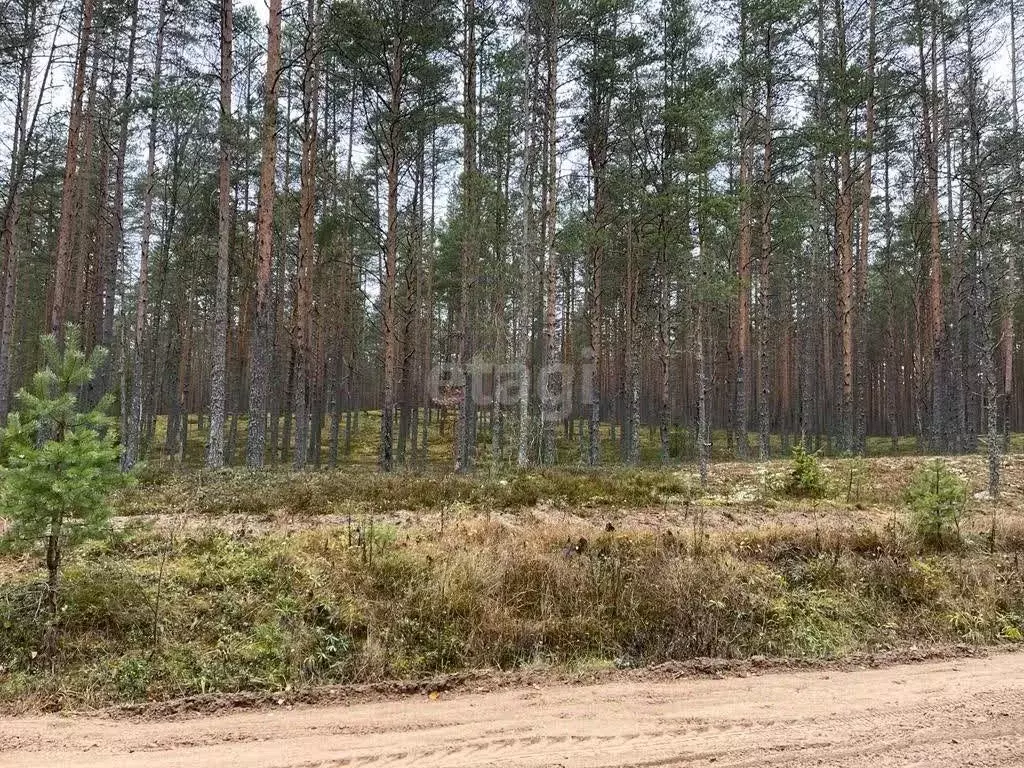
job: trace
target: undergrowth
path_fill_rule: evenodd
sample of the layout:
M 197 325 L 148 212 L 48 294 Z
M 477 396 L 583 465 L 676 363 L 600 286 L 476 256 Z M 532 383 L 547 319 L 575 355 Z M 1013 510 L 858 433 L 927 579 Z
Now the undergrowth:
M 828 495 L 828 482 L 817 455 L 806 451 L 803 445 L 798 443 L 793 447 L 789 471 L 785 478 L 783 485 L 783 491 L 788 497 L 798 498 L 821 499 Z
M 938 458 L 920 467 L 913 477 L 905 492 L 905 499 L 910 511 L 912 525 L 919 539 L 928 546 L 939 549 L 961 545 L 962 539 L 961 526 L 966 517 L 968 492 L 966 483 Z
M 205 692 L 261 691 L 328 683 L 413 678 L 468 668 L 567 665 L 593 660 L 637 665 L 699 656 L 742 657 L 754 654 L 831 657 L 855 651 L 944 642 L 997 643 L 1020 639 L 1024 626 L 1024 579 L 1016 558 L 1017 539 L 1000 536 L 994 546 L 971 543 L 955 555 L 919 553 L 912 539 L 899 533 L 768 528 L 739 534 L 594 532 L 569 529 L 520 530 L 493 523 L 454 526 L 447 534 L 386 528 L 356 534 L 337 528 L 288 535 L 236 536 L 208 529 L 174 537 L 140 526 L 88 546 L 68 564 L 58 673 L 39 667 L 33 657 L 44 617 L 39 610 L 40 579 L 27 561 L 8 561 L 0 592 L 0 698 L 59 706 L 160 699 Z
M 296 514 L 323 514 L 347 507 L 383 511 L 434 509 L 459 504 L 474 508 L 519 509 L 546 503 L 583 507 L 642 507 L 690 498 L 695 488 L 685 480 L 666 472 L 604 468 L 600 471 L 558 469 L 488 475 L 415 474 L 411 473 L 382 474 L 374 471 L 347 468 L 343 471 L 292 474 L 235 470 L 172 473 L 155 471 L 136 487 L 121 494 L 115 504 L 120 515 L 187 512 L 210 515 L 241 514 L 257 517 L 281 510 Z

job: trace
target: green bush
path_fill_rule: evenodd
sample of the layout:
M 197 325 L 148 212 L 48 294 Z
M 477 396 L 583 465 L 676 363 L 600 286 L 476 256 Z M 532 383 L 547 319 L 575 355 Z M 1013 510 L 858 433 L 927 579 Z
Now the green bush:
M 943 461 L 936 459 L 928 465 L 919 469 L 904 493 L 904 498 L 909 508 L 911 526 L 921 543 L 932 547 L 941 548 L 962 543 L 961 524 L 966 514 L 967 484 L 947 467 Z
M 81 330 L 69 324 L 62 348 L 54 335 L 42 337 L 43 367 L 33 376 L 29 387 L 17 392 L 18 410 L 12 413 L 2 435 L 2 504 L 11 525 L 0 542 L 6 549 L 31 550 L 37 542 L 45 541 L 45 563 L 48 571 L 46 599 L 49 621 L 43 640 L 44 650 L 50 659 L 54 655 L 60 611 L 59 594 L 61 565 L 64 554 L 78 543 L 105 535 L 110 509 L 107 500 L 111 491 L 125 482 L 118 466 L 119 449 L 113 420 L 106 413 L 113 401 L 106 395 L 95 408 L 87 409 L 78 397 L 104 363 L 107 351 L 97 346 L 88 357 L 82 349 Z
M 819 499 L 828 495 L 828 486 L 825 474 L 815 453 L 808 453 L 801 444 L 797 444 L 792 451 L 791 467 L 783 487 L 785 494 L 789 497 Z

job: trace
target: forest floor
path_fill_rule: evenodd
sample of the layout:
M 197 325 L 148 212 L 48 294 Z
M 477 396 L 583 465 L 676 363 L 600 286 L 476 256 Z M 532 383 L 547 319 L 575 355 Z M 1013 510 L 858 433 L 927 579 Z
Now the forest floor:
M 693 465 L 666 469 L 609 467 L 544 470 L 509 474 L 456 476 L 432 473 L 382 475 L 366 467 L 315 473 L 251 474 L 242 470 L 213 474 L 194 472 L 167 475 L 122 495 L 114 522 L 121 527 L 149 523 L 164 531 L 215 528 L 234 535 L 277 533 L 365 526 L 372 516 L 376 524 L 423 533 L 449 526 L 494 523 L 519 529 L 556 525 L 584 532 L 612 525 L 634 531 L 679 534 L 700 525 L 708 533 L 795 527 L 822 531 L 880 529 L 900 523 L 904 511 L 902 494 L 913 473 L 933 459 L 916 456 L 820 460 L 830 489 L 825 499 L 788 498 L 776 488 L 791 468 L 788 461 L 714 463 L 707 487 L 702 489 Z M 1003 458 L 1003 488 L 996 502 L 985 493 L 987 465 L 984 456 L 951 456 L 940 459 L 967 482 L 972 496 L 965 530 L 988 532 L 994 522 L 1024 535 L 1024 453 Z
M 839 663 L 1013 647 L 1024 638 L 1024 455 L 1005 458 L 1003 492 L 997 501 L 987 498 L 982 456 L 943 459 L 969 486 L 962 541 L 938 547 L 918 541 L 909 525 L 904 492 L 913 475 L 932 460 L 910 456 L 822 460 L 827 486 L 823 499 L 791 498 L 784 489 L 791 462 L 715 463 L 703 489 L 692 464 L 660 468 L 566 468 L 466 475 L 400 472 L 385 477 L 363 466 L 311 473 L 184 470 L 154 464 L 114 500 L 114 530 L 109 537 L 82 545 L 67 560 L 62 601 L 60 654 L 55 672 L 37 660 L 43 625 L 41 553 L 0 554 L 0 711 L 15 714 L 131 707 L 140 714 L 200 710 L 222 704 L 316 701 L 318 691 L 370 691 L 370 696 L 468 686 L 587 680 L 614 685 L 646 670 L 697 663 L 698 671 L 779 667 Z

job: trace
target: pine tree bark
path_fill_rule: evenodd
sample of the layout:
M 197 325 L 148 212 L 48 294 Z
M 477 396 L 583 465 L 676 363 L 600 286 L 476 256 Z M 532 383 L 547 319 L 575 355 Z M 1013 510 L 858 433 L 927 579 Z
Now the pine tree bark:
M 750 141 L 750 111 L 748 85 L 743 84 L 740 100 L 740 117 L 738 135 L 740 157 L 739 162 L 738 192 L 740 197 L 739 212 L 739 237 L 737 257 L 738 294 L 738 310 L 736 318 L 736 334 L 735 413 L 733 421 L 736 432 L 735 440 L 737 455 L 740 459 L 746 459 L 749 450 L 747 430 L 748 426 L 748 392 L 750 332 L 751 244 L 752 240 L 750 191 L 753 161 L 753 147 Z M 741 3 L 740 36 L 740 60 L 744 70 L 747 56 L 747 22 L 745 4 Z
M 249 360 L 250 378 L 247 465 L 251 468 L 262 468 L 265 459 L 270 363 L 272 352 L 272 314 L 271 277 L 273 261 L 273 215 L 275 199 L 275 171 L 277 147 L 277 100 L 281 66 L 281 27 L 282 13 L 281 0 L 269 0 L 269 13 L 266 71 L 264 89 L 264 111 L 261 130 L 262 154 L 256 220 L 256 280 L 255 311 Z
M 708 386 L 709 378 L 707 357 L 705 348 L 706 314 L 704 298 L 700 298 L 698 303 L 695 334 L 696 338 L 698 414 L 697 447 L 699 474 L 702 488 L 706 488 L 709 480 L 709 470 L 711 446 L 708 406 Z
M 92 47 L 89 80 L 84 104 L 80 160 L 74 207 L 76 220 L 80 222 L 74 233 L 75 244 L 71 248 L 72 254 L 69 281 L 69 319 L 83 329 L 82 339 L 85 348 L 89 349 L 91 323 L 86 313 L 87 301 L 87 278 L 92 236 L 95 232 L 100 218 L 94 202 L 101 199 L 104 193 L 102 187 L 104 180 L 97 171 L 95 158 L 97 147 L 96 135 L 97 113 L 99 106 L 97 97 L 100 72 L 100 46 L 98 40 Z M 98 38 L 100 30 L 98 26 L 94 33 Z
M 896 338 L 898 321 L 896 309 L 895 289 L 890 279 L 886 288 L 886 314 L 885 335 L 886 369 L 887 379 L 885 383 L 886 390 L 885 407 L 892 452 L 897 454 L 899 441 L 899 425 L 897 405 L 899 397 L 898 371 L 900 367 Z M 883 165 L 884 237 L 884 252 L 886 256 L 885 271 L 887 275 L 892 275 L 892 249 L 893 233 L 890 190 L 891 166 L 891 155 L 890 144 L 886 142 L 883 148 Z M 887 123 L 884 127 L 887 133 L 889 127 Z
M 427 469 L 429 461 L 429 429 L 431 422 L 431 375 L 432 357 L 434 289 L 433 281 L 434 261 L 435 225 L 437 166 L 437 150 L 436 133 L 432 132 L 430 138 L 430 214 L 428 234 L 428 246 L 426 250 L 425 285 L 425 317 L 422 326 L 421 355 L 421 382 L 423 415 L 421 427 L 422 432 L 419 447 L 420 453 L 419 464 L 421 468 Z
M 773 31 L 770 26 L 765 31 L 765 60 L 767 67 L 765 83 L 764 140 L 762 162 L 762 186 L 759 273 L 757 290 L 758 318 L 757 334 L 759 371 L 758 376 L 759 392 L 758 401 L 759 459 L 765 462 L 770 456 L 770 403 L 771 389 L 768 341 L 770 319 L 770 287 L 772 247 L 772 226 L 774 202 L 774 127 L 773 123 L 775 87 L 772 65 L 774 53 L 773 44 Z
M 835 226 L 839 275 L 837 304 L 840 329 L 839 337 L 841 361 L 840 432 L 840 450 L 853 450 L 855 430 L 854 425 L 854 373 L 855 269 L 853 244 L 854 188 L 849 113 L 845 92 L 841 92 L 838 101 L 837 149 L 838 159 L 838 194 Z M 834 7 L 835 31 L 837 42 L 837 81 L 845 83 L 847 68 L 846 31 L 843 0 L 836 0 Z
M 219 104 L 218 229 L 217 264 L 214 305 L 214 331 L 211 348 L 210 396 L 210 428 L 207 446 L 206 465 L 208 469 L 218 469 L 224 465 L 225 446 L 226 390 L 229 274 L 232 227 L 231 197 L 233 47 L 233 0 L 220 0 L 220 100 Z
M 659 439 L 662 464 L 668 464 L 670 449 L 669 445 L 670 413 L 670 340 L 669 313 L 670 297 L 667 254 L 663 254 L 660 267 L 662 274 L 660 278 L 662 282 L 658 310 L 658 358 L 660 379 L 658 411 L 659 415 Z
M 868 366 L 867 352 L 868 346 L 868 295 L 867 276 L 869 265 L 869 236 L 871 221 L 873 174 L 872 163 L 875 126 L 876 0 L 868 0 L 868 33 L 866 74 L 868 91 L 866 97 L 865 112 L 864 157 L 861 181 L 862 185 L 857 266 L 857 310 L 855 323 L 856 388 L 855 392 L 856 422 L 852 451 L 863 456 L 866 446 L 867 422 Z
M 1011 430 L 1011 404 L 1013 396 L 1013 371 L 1015 340 L 1014 306 L 1017 296 L 1018 276 L 1016 266 L 1018 259 L 1014 252 L 1007 257 L 1005 298 L 1001 310 L 1002 314 L 1000 335 L 1002 364 L 1003 368 L 1001 391 L 1001 414 L 1004 448 L 1008 450 Z M 1012 134 L 1019 147 L 1020 134 L 1018 68 L 1017 13 L 1016 0 L 1009 0 L 1010 33 L 1010 65 Z M 1023 179 L 1021 157 L 1017 155 L 1014 180 L 1018 188 L 1015 205 L 1019 218 L 1024 210 L 1024 198 L 1020 189 Z
M 624 458 L 629 465 L 634 466 L 639 463 L 640 453 L 640 354 L 637 348 L 638 324 L 638 278 L 635 251 L 635 227 L 633 216 L 630 214 L 626 234 L 626 298 L 623 306 L 625 325 L 623 358 L 624 378 L 623 384 L 626 409 L 623 426 Z
M 302 102 L 302 114 L 303 130 L 300 165 L 300 175 L 298 265 L 296 300 L 296 321 L 293 331 L 293 347 L 295 351 L 293 404 L 296 422 L 296 439 L 293 464 L 297 470 L 306 466 L 310 436 L 310 393 L 313 274 L 315 266 L 314 220 L 315 212 L 318 113 L 318 75 L 317 66 L 319 41 L 316 0 L 307 0 Z
M 922 131 L 929 227 L 928 251 L 926 257 L 927 285 L 925 327 L 923 337 L 923 351 L 931 381 L 929 441 L 932 450 L 939 451 L 945 448 L 944 418 L 946 407 L 944 382 L 945 376 L 944 357 L 945 333 L 942 288 L 943 284 L 938 181 L 939 162 L 935 88 L 937 81 L 936 22 L 933 14 L 931 30 L 932 39 L 929 54 L 926 59 L 924 8 L 920 0 L 916 3 L 919 68 L 919 83 L 922 108 Z
M 470 467 L 470 412 L 474 407 L 472 401 L 473 388 L 469 369 L 471 352 L 470 333 L 470 316 L 472 277 L 478 253 L 479 222 L 476 160 L 477 146 L 477 74 L 476 9 L 475 0 L 464 0 L 463 9 L 464 36 L 463 109 L 463 167 L 461 183 L 464 224 L 460 253 L 459 317 L 456 344 L 456 374 L 458 381 L 459 397 L 454 436 L 455 472 L 464 472 Z
M 521 366 L 518 396 L 518 415 L 517 466 L 523 468 L 529 464 L 530 418 L 530 328 L 531 286 L 530 275 L 533 259 L 534 215 L 534 184 L 536 147 L 534 133 L 534 91 L 537 80 L 537 59 L 534 47 L 532 4 L 524 21 L 523 46 L 525 55 L 522 110 L 524 123 L 523 134 L 524 163 L 521 178 L 523 234 L 518 261 L 519 283 L 517 358 Z
M 546 153 L 544 179 L 545 193 L 542 230 L 544 234 L 544 363 L 548 373 L 541 382 L 542 394 L 542 457 L 545 464 L 553 464 L 556 460 L 555 432 L 558 419 L 558 394 L 553 389 L 553 374 L 560 361 L 557 333 L 557 282 L 558 270 L 556 248 L 557 212 L 557 110 L 559 21 L 558 0 L 549 0 L 546 31 L 546 63 L 547 71 L 545 93 L 545 141 Z M 559 375 L 557 380 L 560 386 L 564 383 Z
M 595 466 L 600 462 L 600 441 L 602 362 L 603 277 L 609 214 L 611 207 L 607 175 L 609 159 L 609 137 L 613 96 L 615 89 L 613 82 L 601 82 L 595 78 L 589 87 L 587 124 L 585 134 L 592 189 L 591 233 L 588 248 L 589 289 L 587 306 L 589 343 L 594 366 L 593 391 L 586 394 L 590 397 L 588 420 L 587 451 L 586 457 L 588 465 Z M 590 32 L 593 42 L 591 54 L 596 61 L 601 56 L 604 31 L 595 23 Z M 617 31 L 618 20 L 616 14 L 611 34 L 614 42 Z
M 339 268 L 339 292 L 340 308 L 338 314 L 338 321 L 341 327 L 337 330 L 337 381 L 335 387 L 335 403 L 332 418 L 332 443 L 330 451 L 330 465 L 336 466 L 341 440 L 339 435 L 342 410 L 346 411 L 346 425 L 350 424 L 351 384 L 351 365 L 346 362 L 346 340 L 350 341 L 350 304 L 349 300 L 350 282 L 354 267 L 354 256 L 351 233 L 352 223 L 352 170 L 355 135 L 355 111 L 357 91 L 354 74 L 350 83 L 347 131 L 346 166 L 344 181 L 344 203 L 343 207 L 344 225 L 342 233 L 342 262 Z
M 394 467 L 394 422 L 396 399 L 396 357 L 397 334 L 395 301 L 396 297 L 400 168 L 400 142 L 399 129 L 405 73 L 404 68 L 402 40 L 396 39 L 393 43 L 388 72 L 389 90 L 387 133 L 383 147 L 386 167 L 386 229 L 384 263 L 384 276 L 381 327 L 384 351 L 382 411 L 381 415 L 379 464 L 381 471 L 390 472 Z
M 65 164 L 62 183 L 59 219 L 56 238 L 54 279 L 47 312 L 49 331 L 62 339 L 67 310 L 73 235 L 75 229 L 75 204 L 77 197 L 78 158 L 82 124 L 86 73 L 90 46 L 93 35 L 93 24 L 96 0 L 82 0 L 82 14 L 68 123 L 68 136 L 65 153 Z

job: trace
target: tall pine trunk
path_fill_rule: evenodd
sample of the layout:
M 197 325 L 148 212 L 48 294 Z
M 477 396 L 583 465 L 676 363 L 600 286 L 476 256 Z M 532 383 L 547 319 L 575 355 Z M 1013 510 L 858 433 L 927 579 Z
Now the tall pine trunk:
M 556 462 L 555 432 L 558 419 L 558 401 L 560 396 L 553 388 L 553 375 L 559 362 L 559 347 L 557 335 L 557 260 L 556 247 L 557 213 L 557 102 L 558 70 L 558 0 L 549 0 L 546 35 L 546 62 L 547 70 L 545 94 L 545 138 L 546 156 L 544 164 L 544 203 L 542 228 L 544 235 L 544 345 L 543 356 L 546 373 L 540 380 L 542 400 L 542 461 L 548 465 Z M 556 379 L 560 387 L 564 384 L 560 376 Z
M 132 355 L 131 399 L 121 463 L 123 471 L 131 470 L 139 458 L 142 433 L 143 401 L 145 382 L 143 366 L 148 314 L 149 266 L 151 243 L 153 232 L 153 204 L 156 169 L 157 128 L 160 109 L 164 37 L 166 25 L 166 0 L 161 0 L 159 9 L 153 77 L 151 85 L 151 95 L 145 185 L 143 191 L 143 201 L 139 271 L 136 293 L 136 308 L 135 327 Z
M 382 470 L 388 472 L 394 468 L 394 421 L 396 401 L 396 376 L 397 334 L 395 305 L 397 272 L 400 165 L 400 149 L 399 124 L 401 117 L 404 68 L 402 40 L 397 39 L 392 43 L 393 47 L 389 65 L 388 129 L 384 147 L 387 191 L 386 198 L 386 227 L 382 319 L 381 332 L 384 350 L 382 409 L 381 413 L 379 465 Z
M 856 388 L 855 393 L 856 422 L 852 450 L 862 456 L 866 450 L 868 378 L 868 305 L 867 276 L 869 265 L 869 234 L 871 222 L 872 188 L 872 159 L 875 124 L 875 83 L 876 49 L 875 34 L 876 0 L 868 0 L 868 36 L 866 77 L 868 90 L 865 109 L 864 159 L 863 163 L 859 237 L 857 265 L 857 311 L 855 323 Z
M 529 465 L 530 417 L 530 332 L 531 284 L 530 275 L 533 259 L 534 215 L 534 180 L 536 159 L 535 122 L 534 112 L 537 62 L 533 32 L 534 22 L 531 5 L 524 20 L 523 45 L 525 55 L 522 110 L 524 123 L 523 134 L 524 165 L 521 176 L 521 187 L 523 210 L 523 233 L 518 265 L 519 286 L 517 359 L 521 367 L 518 396 L 518 414 L 517 466 L 521 468 Z
M 752 239 L 750 191 L 753 161 L 753 147 L 750 139 L 751 115 L 749 84 L 743 83 L 741 87 L 738 135 L 739 151 L 739 166 L 738 193 L 740 197 L 739 209 L 737 266 L 738 288 L 738 309 L 736 319 L 735 342 L 736 346 L 735 397 L 733 422 L 736 434 L 735 439 L 737 456 L 743 460 L 748 454 L 748 400 L 751 266 L 751 243 Z M 745 4 L 740 5 L 740 59 L 746 73 L 747 43 L 747 21 Z
M 120 281 L 122 254 L 124 246 L 124 191 L 127 148 L 131 125 L 136 52 L 139 18 L 138 2 L 134 2 L 132 7 L 123 95 L 121 99 L 117 146 L 114 162 L 114 190 L 111 208 L 111 229 L 106 274 L 104 313 L 101 342 L 107 349 L 113 349 L 115 344 L 115 327 L 116 295 Z M 109 390 L 112 384 L 113 354 L 104 361 L 100 377 L 100 392 Z
M 296 423 L 296 436 L 293 462 L 295 469 L 302 469 L 306 465 L 310 439 L 310 392 L 313 276 L 315 255 L 314 230 L 316 183 L 318 74 L 317 69 L 319 38 L 317 31 L 316 0 L 308 0 L 306 11 L 306 38 L 304 48 L 304 59 L 302 103 L 302 119 L 303 129 L 300 168 L 298 267 L 296 299 L 296 320 L 293 331 L 293 347 L 295 351 L 293 400 Z
M 61 190 L 61 198 L 56 243 L 54 281 L 50 292 L 47 316 L 50 332 L 61 338 L 66 320 L 73 236 L 76 226 L 75 205 L 77 197 L 78 158 L 81 135 L 86 74 L 90 45 L 93 35 L 93 24 L 96 0 L 83 0 L 82 13 L 68 122 L 68 135 L 65 152 L 65 162 Z
M 267 408 L 272 347 L 272 314 L 271 277 L 273 261 L 273 224 L 275 197 L 275 171 L 277 147 L 277 101 L 281 64 L 281 25 L 282 15 L 281 0 L 270 0 L 269 5 L 267 56 L 264 90 L 264 109 L 261 132 L 262 152 L 256 222 L 256 282 L 255 311 L 249 360 L 250 378 L 247 465 L 251 468 L 263 467 L 266 448 Z
M 697 321 L 695 330 L 696 340 L 698 413 L 697 448 L 699 474 L 702 487 L 706 487 L 709 479 L 709 468 L 711 447 L 710 430 L 710 423 L 708 411 L 708 386 L 709 380 L 707 356 L 705 348 L 705 302 L 701 298 L 698 303 Z
M 926 56 L 925 37 L 925 8 L 919 0 L 916 11 L 919 82 L 922 111 L 922 131 L 929 229 L 928 248 L 925 261 L 927 280 L 927 291 L 924 318 L 922 364 L 928 366 L 927 372 L 930 377 L 931 397 L 928 403 L 930 420 L 928 438 L 930 448 L 935 451 L 946 450 L 944 421 L 947 404 L 945 398 L 944 314 L 942 288 L 943 284 L 938 182 L 939 168 L 937 102 L 935 92 L 937 80 L 936 23 L 933 11 L 930 49 Z
M 759 442 L 759 459 L 765 462 L 770 456 L 770 394 L 771 396 L 768 339 L 770 316 L 770 288 L 772 245 L 772 227 L 774 196 L 773 157 L 774 148 L 773 125 L 773 113 L 775 94 L 773 74 L 771 70 L 773 53 L 773 30 L 769 27 L 765 32 L 765 61 L 769 63 L 765 81 L 765 113 L 763 155 L 759 269 L 759 279 L 757 289 L 758 320 L 757 327 L 757 337 L 759 369 L 758 373 L 759 395 L 757 399 Z
M 210 397 L 210 429 L 207 447 L 206 466 L 211 469 L 223 467 L 225 450 L 226 389 L 229 273 L 232 226 L 231 205 L 232 109 L 233 53 L 233 0 L 220 0 L 220 109 L 219 113 L 218 224 L 217 264 L 214 307 L 214 331 L 211 350 Z
M 463 89 L 463 167 L 461 183 L 464 222 L 460 258 L 459 310 L 456 346 L 456 375 L 458 379 L 459 398 L 454 435 L 455 472 L 464 472 L 470 465 L 471 419 L 473 387 L 469 370 L 471 352 L 470 321 L 472 275 L 475 269 L 478 250 L 479 225 L 478 204 L 478 185 L 476 179 L 477 125 L 477 84 L 476 9 L 475 0 L 464 0 L 463 11 L 465 59 Z

